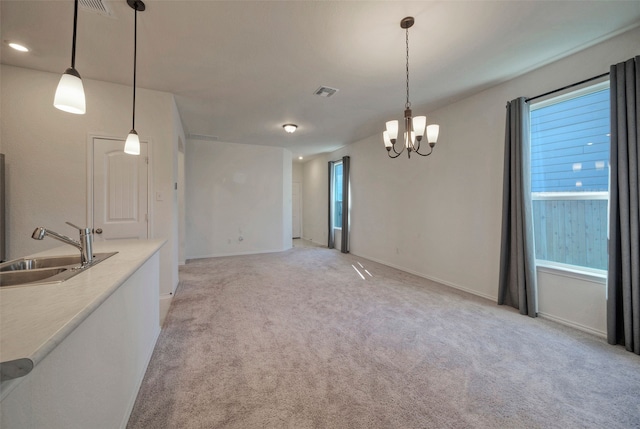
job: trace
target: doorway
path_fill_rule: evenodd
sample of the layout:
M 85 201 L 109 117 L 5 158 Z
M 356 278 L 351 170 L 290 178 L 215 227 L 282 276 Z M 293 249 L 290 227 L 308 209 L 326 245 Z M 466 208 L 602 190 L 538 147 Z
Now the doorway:
M 292 187 L 292 238 L 296 239 L 302 237 L 302 188 L 301 183 L 297 182 L 293 182 Z
M 88 218 L 94 229 L 94 239 L 99 240 L 130 239 L 145 239 L 150 236 L 149 195 L 149 166 L 148 145 L 145 141 L 140 143 L 140 156 L 126 155 L 123 150 L 125 140 L 99 137 L 92 137 L 90 155 L 92 159 L 90 163 L 89 209 Z

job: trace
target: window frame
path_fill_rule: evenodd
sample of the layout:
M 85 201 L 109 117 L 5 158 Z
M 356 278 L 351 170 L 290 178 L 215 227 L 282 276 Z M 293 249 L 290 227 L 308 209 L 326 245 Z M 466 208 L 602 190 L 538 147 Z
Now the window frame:
M 604 80 L 594 83 L 590 83 L 578 89 L 573 89 L 556 96 L 550 96 L 534 103 L 529 106 L 530 113 L 536 110 L 601 91 L 611 88 L 609 78 L 604 78 Z M 541 268 L 546 271 L 564 272 L 589 278 L 596 278 L 601 279 L 607 277 L 607 270 L 596 268 L 570 264 L 542 259 L 535 258 L 535 262 L 536 268 Z M 610 194 L 610 190 L 606 191 L 564 192 L 530 192 L 530 197 L 531 201 L 556 200 L 571 201 L 580 200 L 609 200 Z M 610 163 L 607 163 L 606 167 L 608 171 L 609 179 L 609 190 L 611 176 Z M 608 234 L 609 214 L 609 210 L 607 210 L 607 243 L 609 239 Z M 530 138 L 532 141 L 532 133 L 530 130 Z M 531 181 L 531 171 L 529 178 Z M 531 152 L 529 158 L 531 161 Z
M 336 226 L 336 222 L 337 218 L 335 214 L 336 208 L 336 197 L 337 193 L 336 184 L 336 170 L 338 166 L 342 167 L 343 165 L 342 159 L 341 161 L 336 161 L 333 165 L 332 178 L 333 176 L 332 184 L 331 207 L 332 217 L 331 222 L 332 220 L 332 226 L 334 230 L 342 230 L 342 218 L 340 218 L 339 226 Z M 342 183 L 337 184 L 342 188 Z M 344 201 L 344 197 L 340 202 L 342 203 Z

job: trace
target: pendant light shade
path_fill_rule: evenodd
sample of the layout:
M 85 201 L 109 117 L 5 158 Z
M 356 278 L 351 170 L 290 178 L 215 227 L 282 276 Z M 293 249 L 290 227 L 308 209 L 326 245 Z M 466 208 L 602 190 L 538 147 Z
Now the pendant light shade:
M 132 129 L 126 139 L 124 148 L 124 152 L 128 154 L 135 155 L 140 155 L 140 142 L 139 137 L 136 131 Z
M 72 50 L 71 67 L 67 69 L 60 79 L 54 98 L 54 106 L 59 109 L 70 113 L 79 114 L 85 114 L 86 110 L 85 95 L 82 81 L 80 75 L 75 68 L 76 37 L 77 31 L 78 0 L 74 1 L 74 22 L 73 29 Z
M 135 11 L 134 26 L 134 46 L 133 91 L 132 125 L 132 128 L 125 142 L 124 151 L 125 153 L 133 155 L 140 155 L 140 142 L 139 137 L 135 129 L 136 89 L 136 73 L 137 51 L 137 15 L 138 11 L 144 11 L 146 7 L 143 1 L 139 0 L 127 0 L 127 4 Z
M 85 114 L 86 110 L 86 106 L 84 90 L 82 80 L 78 72 L 73 68 L 68 68 L 61 77 L 55 94 L 54 103 L 55 107 L 66 112 L 77 114 Z

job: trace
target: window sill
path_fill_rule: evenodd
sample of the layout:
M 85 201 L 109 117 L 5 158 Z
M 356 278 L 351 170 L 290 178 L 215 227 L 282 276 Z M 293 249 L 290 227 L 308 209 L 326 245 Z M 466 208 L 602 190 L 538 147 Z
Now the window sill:
M 540 260 L 536 260 L 536 268 L 538 271 L 558 275 L 605 284 L 607 279 L 607 271 L 597 269 L 575 266 L 548 261 Z

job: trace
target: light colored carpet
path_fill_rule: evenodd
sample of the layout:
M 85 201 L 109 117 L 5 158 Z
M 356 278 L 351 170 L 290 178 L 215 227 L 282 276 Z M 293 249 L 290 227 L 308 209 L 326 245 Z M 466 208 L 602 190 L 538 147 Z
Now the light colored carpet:
M 539 319 L 520 316 L 516 311 L 388 267 L 320 247 L 297 247 L 289 251 L 273 254 L 195 260 L 180 269 L 181 285 L 171 307 L 129 421 L 128 428 L 471 428 L 640 428 L 640 358 L 601 339 Z M 363 280 L 351 265 L 362 271 Z

